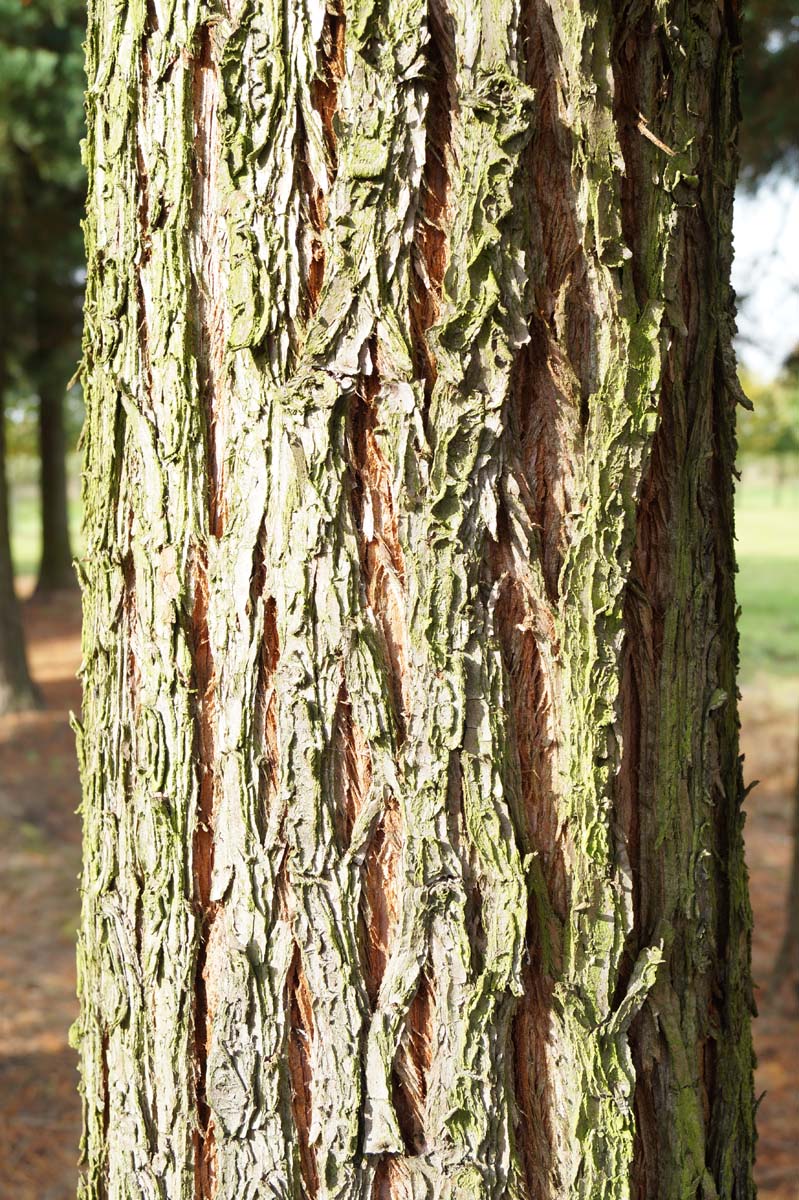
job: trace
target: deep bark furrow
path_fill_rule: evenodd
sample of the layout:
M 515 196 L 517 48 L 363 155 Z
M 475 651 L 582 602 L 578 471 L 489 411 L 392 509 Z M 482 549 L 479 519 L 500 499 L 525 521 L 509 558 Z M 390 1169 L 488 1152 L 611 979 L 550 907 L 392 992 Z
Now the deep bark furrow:
M 314 1035 L 311 999 L 306 978 L 303 974 L 299 949 L 295 947 L 286 986 L 289 1023 L 287 1054 L 292 1093 L 292 1113 L 297 1134 L 303 1194 L 311 1200 L 317 1196 L 319 1189 L 319 1180 L 315 1154 L 310 1138 L 313 1116 L 311 1050 Z
M 354 515 L 359 537 L 361 565 L 366 601 L 382 635 L 388 677 L 394 702 L 394 718 L 397 739 L 401 742 L 405 735 L 406 715 L 410 705 L 408 666 L 407 600 L 404 587 L 405 568 L 402 549 L 399 541 L 390 467 L 382 448 L 378 430 L 380 397 L 380 379 L 374 353 L 370 351 L 370 373 L 363 376 L 353 404 L 351 428 Z
M 429 39 L 426 49 L 426 63 L 429 80 L 425 121 L 425 154 L 420 201 L 410 258 L 409 316 L 414 366 L 417 376 L 423 380 L 425 400 L 428 406 L 437 375 L 435 352 L 428 338 L 428 332 L 435 324 L 440 314 L 444 280 L 449 254 L 448 240 L 452 216 L 449 172 L 451 155 L 453 84 L 451 77 L 453 52 L 451 22 L 445 5 L 431 0 L 428 6 Z
M 534 856 L 525 935 L 526 961 L 523 976 L 523 992 L 513 1017 L 510 1047 L 512 1056 L 516 1110 L 515 1137 L 529 1198 L 537 1197 L 543 1180 L 558 1182 L 557 1154 L 553 1141 L 552 1113 L 558 1105 L 549 1035 L 556 979 L 562 966 L 563 925 L 568 911 L 570 839 L 557 814 L 557 750 L 550 689 L 555 683 L 553 664 L 547 679 L 539 647 L 544 647 L 552 665 L 553 649 L 536 617 L 535 592 L 517 578 L 518 559 L 502 538 L 497 545 L 494 570 L 499 590 L 495 618 L 510 692 L 511 722 L 518 775 L 518 797 L 515 818 L 520 840 L 526 852 Z
M 219 174 L 222 145 L 221 121 L 222 87 L 219 62 L 220 48 L 214 26 L 204 23 L 197 32 L 193 76 L 193 260 L 195 285 L 196 335 L 195 347 L 198 399 L 205 423 L 205 481 L 208 509 L 208 532 L 211 538 L 221 538 L 226 517 L 224 448 L 226 411 L 225 366 L 229 323 L 226 298 L 227 232 L 220 206 Z M 190 641 L 197 698 L 198 750 L 198 808 L 193 848 L 193 870 L 199 932 L 196 966 L 194 1012 L 196 1065 L 197 1121 L 195 1172 L 195 1200 L 212 1200 L 218 1189 L 218 1172 L 215 1123 L 209 1099 L 209 1058 L 215 1034 L 214 1024 L 220 997 L 216 973 L 222 969 L 224 932 L 217 924 L 220 897 L 214 891 L 215 840 L 219 804 L 217 774 L 217 678 L 209 619 L 213 619 L 213 581 L 209 578 L 208 548 L 203 544 L 194 552 L 190 575 L 194 596 Z
M 304 142 L 299 154 L 300 169 L 303 173 L 307 199 L 308 217 L 312 230 L 307 268 L 307 291 L 309 312 L 311 316 L 316 312 L 325 277 L 326 254 L 323 235 L 328 219 L 328 193 L 335 180 L 338 164 L 337 138 L 334 122 L 338 101 L 338 88 L 344 74 L 344 55 L 346 20 L 340 0 L 326 7 L 322 32 L 318 47 L 318 72 L 311 85 L 311 102 L 320 119 L 325 168 L 321 180 L 314 177 L 313 166 L 319 167 L 319 157 L 307 153 L 307 131 L 302 130 Z
M 146 154 L 149 93 L 152 86 L 150 60 L 148 45 L 150 36 L 156 31 L 152 6 L 148 5 L 146 24 L 143 33 L 140 56 L 140 106 L 137 117 L 136 174 L 138 204 L 137 213 L 139 226 L 138 239 L 141 266 L 145 268 L 151 257 L 149 171 Z M 148 311 L 148 297 L 144 287 L 145 272 L 141 270 L 136 272 L 135 285 L 137 309 L 138 348 L 145 395 L 151 397 L 153 390 L 152 364 L 149 340 L 150 317 Z
M 353 720 L 352 708 L 346 688 L 346 683 L 343 678 L 337 704 L 332 741 L 332 786 L 336 794 L 337 830 L 338 840 L 342 853 L 350 849 L 355 825 L 369 795 L 372 782 L 372 765 L 368 742 L 363 732 Z
M 277 705 L 275 678 L 280 652 L 277 630 L 275 599 L 271 596 L 263 599 L 263 627 L 259 673 L 255 692 L 256 716 L 256 727 L 259 735 L 260 749 L 258 773 L 258 803 L 259 815 L 258 828 L 261 840 L 265 839 L 278 793 L 279 777 L 279 759 Z
M 428 1078 L 432 1067 L 434 1026 L 433 1013 L 435 1002 L 435 987 L 427 967 L 421 971 L 415 995 L 409 1007 L 393 1066 L 393 1101 L 407 1156 L 416 1156 L 424 1153 L 427 1148 L 427 1111 Z
M 403 841 L 401 820 L 397 803 L 389 798 L 376 824 L 365 854 L 362 873 L 361 909 L 365 956 L 365 984 L 372 1008 L 376 1007 L 381 985 L 399 917 L 399 876 Z
M 197 739 L 198 805 L 192 851 L 192 866 L 199 935 L 195 971 L 193 1020 L 195 1053 L 195 1080 L 198 1128 L 196 1133 L 195 1200 L 211 1200 L 215 1190 L 215 1158 L 213 1121 L 208 1104 L 207 1089 L 207 1065 L 214 1011 L 213 959 L 209 956 L 218 906 L 211 899 L 214 858 L 216 757 L 214 719 L 216 679 L 208 626 L 208 571 L 204 551 L 196 551 L 192 574 L 195 592 L 190 637 L 196 708 Z

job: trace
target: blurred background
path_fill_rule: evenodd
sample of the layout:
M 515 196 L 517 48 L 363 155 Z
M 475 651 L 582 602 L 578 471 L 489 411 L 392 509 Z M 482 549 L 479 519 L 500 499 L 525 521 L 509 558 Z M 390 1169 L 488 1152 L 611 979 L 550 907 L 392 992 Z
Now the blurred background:
M 81 165 L 84 5 L 74 0 L 0 0 L 0 1163 L 0 1200 L 72 1200 L 75 1194 L 79 1114 L 74 1053 L 68 1048 L 68 1028 L 76 1016 L 74 946 L 78 909 L 76 882 L 80 861 L 79 789 L 69 713 L 79 709 L 80 605 L 71 558 L 80 555 L 80 388 L 72 381 L 78 365 L 83 274 L 82 215 L 84 183 Z M 797 853 L 799 714 L 799 0 L 750 0 L 744 23 L 742 169 L 735 224 L 741 382 L 754 407 L 739 410 L 740 478 L 737 496 L 743 752 L 748 783 L 746 836 L 754 916 L 753 960 L 759 1018 L 755 1025 L 760 1103 L 757 1176 L 761 1198 L 799 1200 L 799 860 Z

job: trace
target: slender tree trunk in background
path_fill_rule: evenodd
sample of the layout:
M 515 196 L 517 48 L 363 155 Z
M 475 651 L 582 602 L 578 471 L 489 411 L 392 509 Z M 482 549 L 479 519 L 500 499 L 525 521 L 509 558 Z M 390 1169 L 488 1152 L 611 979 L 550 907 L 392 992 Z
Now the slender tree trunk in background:
M 11 554 L 7 474 L 6 467 L 4 402 L 5 374 L 0 362 L 0 715 L 39 706 L 39 696 L 28 670 L 23 629 L 18 599 L 15 592 L 13 565 Z
M 69 533 L 66 457 L 67 450 L 64 420 L 64 400 L 68 375 L 62 369 L 64 339 L 68 340 L 68 328 L 75 322 L 70 295 L 55 298 L 46 293 L 37 305 L 37 347 L 34 367 L 39 395 L 40 495 L 42 543 L 41 559 L 36 590 L 38 595 L 75 587 L 77 582 L 72 562 Z
M 786 910 L 786 924 L 784 936 L 774 970 L 773 989 L 778 992 L 786 982 L 792 982 L 795 993 L 799 999 L 799 754 L 797 760 L 797 771 L 794 798 L 793 854 Z
M 76 587 L 76 578 L 72 563 L 68 524 L 68 500 L 66 462 L 66 442 L 64 424 L 64 380 L 59 383 L 40 383 L 39 410 L 40 477 L 42 554 L 36 590 L 38 594 Z
M 95 1 L 90 5 L 84 726 L 80 732 L 85 830 L 79 1038 L 85 1106 L 83 1198 L 565 1199 L 750 1200 L 753 1143 L 748 904 L 741 835 L 732 506 L 735 389 L 729 262 L 734 169 L 736 12 L 731 0 L 619 4 L 550 0 L 337 0 L 203 7 Z

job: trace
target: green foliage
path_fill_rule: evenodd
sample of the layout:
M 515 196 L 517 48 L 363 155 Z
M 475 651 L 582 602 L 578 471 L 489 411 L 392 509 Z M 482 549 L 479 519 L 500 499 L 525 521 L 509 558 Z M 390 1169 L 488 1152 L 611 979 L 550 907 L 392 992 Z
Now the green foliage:
M 799 106 L 796 102 L 796 81 L 799 77 L 799 7 L 796 0 L 750 0 L 745 9 L 743 24 L 743 52 L 741 70 L 741 91 L 743 119 L 739 142 L 745 183 L 754 184 L 772 169 L 791 174 L 799 174 Z
M 779 379 L 768 384 L 762 384 L 750 376 L 742 375 L 742 386 L 754 405 L 751 410 L 741 409 L 738 422 L 738 439 L 741 452 L 743 456 L 779 456 L 787 458 L 799 454 L 799 380 L 789 371 L 785 371 Z
M 9 407 L 16 418 L 10 429 L 22 429 L 35 394 L 46 377 L 64 387 L 75 368 L 79 348 L 83 270 L 83 247 L 80 226 L 85 188 L 79 144 L 83 128 L 83 34 L 86 10 L 79 0 L 0 0 L 0 300 L 3 316 L 0 343 Z
M 741 642 L 741 677 L 745 682 L 758 675 L 776 682 L 778 678 L 795 678 L 799 667 L 799 550 L 796 533 L 799 524 L 799 482 L 795 479 L 776 492 L 767 464 L 754 462 L 747 467 L 737 496 L 736 509 L 737 556 L 739 571 L 736 590 L 741 612 L 739 627 Z

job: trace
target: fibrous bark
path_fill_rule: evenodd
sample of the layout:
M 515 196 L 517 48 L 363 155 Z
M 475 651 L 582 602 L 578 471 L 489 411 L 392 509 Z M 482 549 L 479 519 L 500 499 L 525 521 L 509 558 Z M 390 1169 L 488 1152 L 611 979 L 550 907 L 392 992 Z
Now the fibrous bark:
M 729 271 L 736 21 L 733 3 L 401 0 L 198 7 L 182 0 L 126 6 L 95 0 L 90 10 L 84 717 L 79 734 L 85 801 L 80 1037 L 85 1108 L 83 1197 L 321 1197 L 334 1199 L 750 1198 L 753 1136 L 748 976 L 749 914 L 741 845 L 732 538 L 735 385 Z

